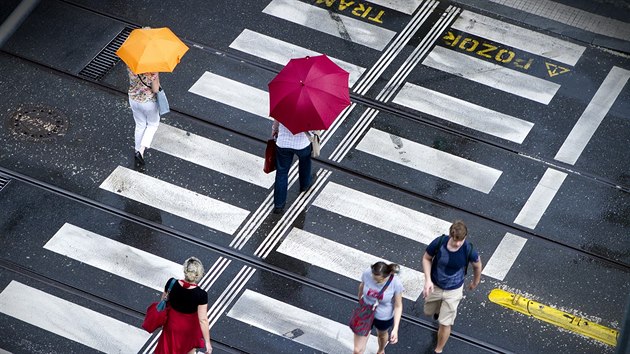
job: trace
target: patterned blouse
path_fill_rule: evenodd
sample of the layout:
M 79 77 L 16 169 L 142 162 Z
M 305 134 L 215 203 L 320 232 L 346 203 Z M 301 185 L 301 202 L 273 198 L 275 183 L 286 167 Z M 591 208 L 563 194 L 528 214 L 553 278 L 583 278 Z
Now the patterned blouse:
M 127 71 L 129 78 L 129 87 L 128 92 L 130 99 L 141 103 L 150 102 L 156 102 L 156 94 L 152 92 L 151 88 L 146 86 L 147 85 L 151 86 L 152 82 L 157 79 L 158 75 L 157 73 L 145 73 L 136 75 L 127 67 Z M 141 76 L 142 81 L 138 78 Z

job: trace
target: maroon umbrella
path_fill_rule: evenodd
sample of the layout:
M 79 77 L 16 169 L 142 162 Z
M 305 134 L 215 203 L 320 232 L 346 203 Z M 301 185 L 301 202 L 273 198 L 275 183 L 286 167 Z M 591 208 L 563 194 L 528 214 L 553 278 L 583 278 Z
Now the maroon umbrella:
M 270 106 L 270 116 L 277 120 L 295 134 L 306 131 L 328 129 L 340 112 L 350 104 L 348 83 L 349 73 L 339 67 L 325 55 L 292 59 L 288 63 L 269 84 Z

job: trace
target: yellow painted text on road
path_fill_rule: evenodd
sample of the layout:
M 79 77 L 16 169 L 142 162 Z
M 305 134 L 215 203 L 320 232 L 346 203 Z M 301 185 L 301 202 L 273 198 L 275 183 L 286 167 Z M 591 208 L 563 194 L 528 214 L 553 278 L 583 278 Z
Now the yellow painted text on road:
M 493 289 L 488 296 L 489 300 L 493 302 L 521 313 L 583 335 L 597 340 L 612 346 L 616 346 L 619 332 L 615 330 L 586 320 L 577 316 L 573 315 L 525 298 L 517 294 L 512 293 L 499 289 Z
M 478 56 L 493 60 L 502 64 L 510 64 L 516 67 L 524 70 L 528 70 L 534 62 L 533 58 L 528 59 L 522 58 L 515 58 L 516 54 L 514 51 L 472 38 L 459 35 L 455 36 L 454 32 L 448 31 L 446 36 L 442 38 L 445 44 L 451 47 L 459 49 L 461 51 L 470 52 Z
M 372 13 L 373 7 L 357 1 L 339 0 L 316 0 L 316 4 L 326 4 L 324 5 L 332 9 L 337 3 L 337 9 L 341 12 L 350 12 L 354 16 L 363 18 L 381 24 L 383 23 L 382 18 L 386 11 L 382 10 L 373 12 Z M 374 16 L 369 16 L 371 12 Z

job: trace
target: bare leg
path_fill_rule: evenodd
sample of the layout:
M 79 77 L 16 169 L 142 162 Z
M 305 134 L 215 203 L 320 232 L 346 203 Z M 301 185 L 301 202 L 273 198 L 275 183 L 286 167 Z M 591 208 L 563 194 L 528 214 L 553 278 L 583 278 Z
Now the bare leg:
M 369 335 L 367 336 L 360 336 L 355 334 L 354 337 L 354 349 L 353 354 L 362 354 L 364 353 Z
M 435 349 L 436 354 L 437 353 L 442 353 L 442 352 L 449 337 L 451 332 L 451 326 L 445 326 L 440 324 L 438 329 L 437 338 L 437 345 Z
M 379 348 L 378 349 L 377 354 L 384 354 L 384 349 L 387 344 L 389 339 L 389 335 L 388 331 L 377 331 Z

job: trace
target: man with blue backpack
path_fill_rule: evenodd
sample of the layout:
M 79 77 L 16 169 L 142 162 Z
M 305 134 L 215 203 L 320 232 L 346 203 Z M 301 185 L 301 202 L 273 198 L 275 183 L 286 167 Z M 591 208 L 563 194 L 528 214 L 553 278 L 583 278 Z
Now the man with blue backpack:
M 468 287 L 471 291 L 476 288 L 480 281 L 482 266 L 481 259 L 471 243 L 466 240 L 467 228 L 463 221 L 457 220 L 450 226 L 449 235 L 442 235 L 432 241 L 427 247 L 422 260 L 425 282 L 423 296 L 425 301 L 424 308 L 425 315 L 434 317 L 439 323 L 435 352 L 441 354 L 450 335 L 452 326 L 456 317 L 458 304 L 463 297 L 463 290 L 464 280 L 469 263 L 473 263 L 474 278 Z

